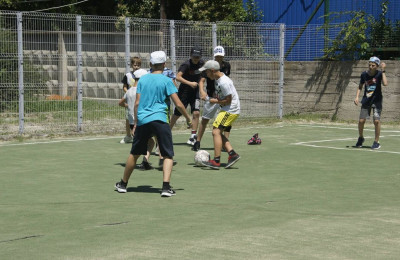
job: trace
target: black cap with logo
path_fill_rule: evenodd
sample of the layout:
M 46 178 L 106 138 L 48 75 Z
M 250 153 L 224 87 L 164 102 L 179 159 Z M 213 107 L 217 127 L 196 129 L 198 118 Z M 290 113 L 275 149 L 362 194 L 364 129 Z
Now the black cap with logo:
M 191 50 L 191 51 L 190 55 L 196 57 L 201 57 L 202 55 L 201 49 L 197 47 L 193 47 Z

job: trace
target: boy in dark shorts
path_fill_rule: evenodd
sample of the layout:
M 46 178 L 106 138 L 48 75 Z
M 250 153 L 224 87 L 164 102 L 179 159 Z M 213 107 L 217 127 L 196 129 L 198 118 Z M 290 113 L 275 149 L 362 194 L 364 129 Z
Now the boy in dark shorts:
M 181 83 L 179 87 L 178 95 L 186 110 L 188 105 L 190 105 L 193 118 L 192 121 L 193 123 L 191 135 L 186 144 L 193 145 L 195 143 L 200 114 L 200 101 L 199 92 L 198 85 L 199 87 L 200 74 L 199 69 L 204 65 L 204 61 L 201 59 L 202 53 L 200 48 L 195 47 L 191 49 L 191 55 L 190 59 L 186 61 L 179 67 L 176 79 L 178 81 Z M 170 128 L 172 129 L 176 122 L 180 118 L 181 114 L 179 110 L 175 109 L 173 115 L 171 118 Z
M 175 191 L 170 187 L 170 180 L 173 164 L 173 158 L 174 154 L 171 130 L 169 126 L 168 110 L 170 97 L 171 97 L 176 107 L 184 116 L 189 127 L 191 127 L 191 120 L 182 103 L 176 94 L 177 90 L 171 79 L 162 74 L 165 66 L 166 58 L 166 54 L 162 51 L 157 51 L 150 54 L 150 60 L 153 72 L 142 76 L 138 84 L 135 105 L 135 120 L 134 137 L 130 154 L 127 160 L 123 176 L 121 180 L 115 184 L 115 189 L 119 192 L 123 193 L 127 192 L 127 184 L 139 157 L 146 154 L 148 141 L 152 136 L 156 136 L 160 148 L 160 152 L 164 159 L 163 166 L 163 181 L 161 197 L 169 197 L 175 195 Z

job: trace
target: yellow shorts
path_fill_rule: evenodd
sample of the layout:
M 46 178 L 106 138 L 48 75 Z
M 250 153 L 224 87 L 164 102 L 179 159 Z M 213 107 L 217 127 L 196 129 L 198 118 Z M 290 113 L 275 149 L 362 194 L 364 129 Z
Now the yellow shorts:
M 233 122 L 239 117 L 239 114 L 232 114 L 225 111 L 220 111 L 218 115 L 213 124 L 213 126 L 227 132 L 230 132 Z

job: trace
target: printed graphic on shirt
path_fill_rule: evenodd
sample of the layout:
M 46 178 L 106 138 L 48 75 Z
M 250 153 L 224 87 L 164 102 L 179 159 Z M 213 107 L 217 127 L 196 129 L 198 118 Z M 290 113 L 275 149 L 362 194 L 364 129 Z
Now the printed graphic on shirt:
M 366 84 L 366 94 L 367 98 L 371 97 L 376 89 L 376 80 L 377 79 L 373 78 L 372 79 L 367 81 Z

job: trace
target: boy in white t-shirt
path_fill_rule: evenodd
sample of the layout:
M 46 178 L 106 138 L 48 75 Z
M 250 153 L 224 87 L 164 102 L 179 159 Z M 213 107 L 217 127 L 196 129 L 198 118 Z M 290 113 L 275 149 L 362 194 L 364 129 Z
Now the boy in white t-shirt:
M 240 111 L 240 104 L 239 97 L 231 79 L 222 72 L 220 70 L 220 64 L 214 60 L 208 60 L 202 68 L 198 69 L 201 71 L 206 71 L 207 77 L 215 81 L 215 91 L 216 97 L 208 98 L 205 99 L 211 104 L 216 104 L 220 105 L 221 109 L 213 124 L 213 128 L 212 132 L 214 144 L 214 159 L 203 163 L 202 164 L 213 169 L 219 169 L 221 165 L 220 160 L 222 146 L 229 154 L 227 165 L 226 163 L 225 168 L 229 168 L 239 160 L 240 156 L 235 152 L 228 139 L 222 132 L 229 132 L 234 121 L 239 117 Z

